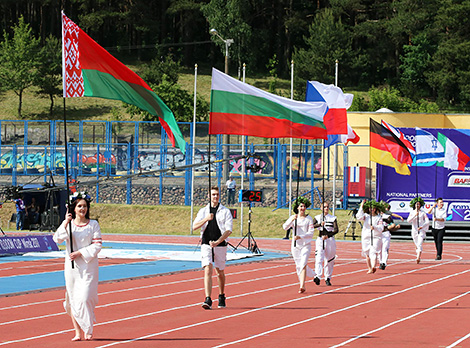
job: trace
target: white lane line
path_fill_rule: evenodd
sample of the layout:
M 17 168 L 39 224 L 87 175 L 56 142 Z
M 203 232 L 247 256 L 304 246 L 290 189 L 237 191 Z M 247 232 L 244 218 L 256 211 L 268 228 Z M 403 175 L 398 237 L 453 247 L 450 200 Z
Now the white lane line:
M 191 304 L 178 307 L 174 307 L 167 309 L 157 311 L 134 316 L 122 318 L 100 323 L 96 324 L 95 327 L 98 326 L 106 325 L 135 319 L 173 311 L 173 310 L 190 308 L 191 307 L 200 307 L 200 302 Z M 296 281 L 295 283 L 288 284 L 280 286 L 270 288 L 232 296 L 229 298 L 235 298 L 258 294 L 269 291 L 273 291 L 298 285 Z M 56 332 L 40 335 L 35 336 L 27 338 L 21 339 L 0 343 L 0 346 L 11 343 L 23 342 L 46 337 L 67 332 L 74 331 L 71 329 L 69 330 L 63 330 Z M 308 296 L 311 297 L 318 296 L 327 293 L 344 289 L 345 288 L 340 288 Z M 364 272 L 364 269 L 344 273 L 336 276 L 342 276 L 356 273 L 360 272 Z M 53 315 L 65 315 L 65 313 L 57 313 Z M 257 309 L 246 312 L 247 313 L 258 310 L 260 309 Z M 376 279 L 379 280 L 389 278 L 387 277 L 386 278 Z M 178 327 L 174 331 L 180 330 Z M 295 272 L 293 272 L 286 274 L 291 274 Z M 230 318 L 230 316 L 224 318 Z M 204 322 L 200 323 L 204 325 Z M 289 301 L 285 303 L 292 302 Z M 243 313 L 239 314 L 242 315 Z
M 201 281 L 205 278 L 200 277 L 198 278 L 194 278 L 163 283 L 159 283 L 137 287 L 128 288 L 122 289 L 103 292 L 99 293 L 100 298 L 105 295 L 118 293 L 123 292 L 127 292 L 144 289 L 164 286 L 171 285 L 177 285 L 188 282 Z M 27 303 L 6 307 L 0 308 L 0 311 L 32 306 L 33 305 L 38 305 L 50 303 L 55 302 L 62 302 L 65 300 L 62 298 L 58 299 L 50 300 Z M 229 273 L 230 276 L 266 270 L 269 270 L 278 268 L 292 266 L 287 264 L 285 265 L 279 265 L 261 268 L 252 270 L 254 269 L 244 271 Z
M 321 315 L 307 319 L 287 325 L 273 329 L 254 335 L 245 338 L 212 347 L 214 348 L 218 348 L 240 343 L 269 334 L 286 329 L 310 322 L 314 320 L 320 319 L 338 313 L 342 312 L 367 304 L 393 296 L 407 292 L 423 286 L 431 284 L 437 282 L 466 273 L 470 272 L 470 270 L 466 270 L 455 274 L 449 275 L 443 278 L 440 278 L 405 289 L 399 291 L 375 298 L 365 301 Z M 353 339 L 344 342 L 345 344 L 355 340 Z M 463 296 L 467 294 L 467 293 L 460 295 Z M 341 344 L 337 346 L 344 345 Z
M 177 292 L 173 292 L 168 294 L 156 295 L 148 297 L 144 297 L 128 300 L 110 303 L 105 305 L 100 305 L 96 306 L 96 309 L 136 302 L 147 300 L 150 300 L 188 293 L 192 293 L 196 291 L 202 291 L 202 288 L 197 288 L 195 289 L 185 290 Z M 290 276 L 296 272 L 289 272 L 286 273 L 255 278 L 250 279 L 237 282 L 232 282 L 230 286 L 260 281 L 263 280 L 283 277 L 286 276 Z M 34 317 L 29 317 L 0 323 L 0 326 L 33 320 L 46 318 L 56 316 L 63 315 L 67 314 L 64 312 L 60 312 L 58 313 L 47 314 L 43 315 Z M 348 275 L 360 272 L 363 272 L 363 269 L 355 271 L 349 272 L 337 275 L 337 277 Z M 244 294 L 230 296 L 230 298 L 235 298 L 245 296 Z M 281 286 L 284 287 L 289 287 L 294 285 L 297 283 L 291 283 Z M 213 289 L 216 289 L 218 285 L 214 285 Z M 266 291 L 272 291 L 269 287 Z M 175 310 L 175 307 L 171 308 Z M 200 304 L 198 303 L 196 306 Z
M 456 341 L 450 345 L 445 348 L 451 348 L 455 347 L 460 343 L 469 338 L 470 338 L 470 333 Z
M 325 294 L 352 288 L 361 285 L 372 283 L 402 275 L 414 273 L 421 270 L 434 268 L 446 263 L 442 263 L 440 264 L 426 267 L 388 276 L 382 278 L 369 280 L 364 282 L 351 285 L 311 295 L 293 299 L 254 309 L 210 320 L 187 325 L 151 334 L 124 341 L 115 342 L 97 347 L 98 348 L 110 347 L 115 345 L 133 342 L 182 330 L 189 328 L 200 326 L 227 319 L 233 318 L 267 309 L 276 307 L 287 304 L 312 298 Z M 257 337 L 258 335 L 241 340 L 232 342 L 228 344 L 234 344 Z M 328 316 L 334 313 L 330 313 L 323 315 L 317 318 Z M 347 310 L 343 308 L 335 312 Z M 289 326 L 299 325 L 298 322 Z M 263 333 L 264 335 L 272 331 L 271 331 Z M 357 304 L 353 307 L 361 305 L 362 304 Z M 456 261 L 451 261 L 447 263 L 452 263 Z M 443 278 L 441 278 L 435 281 L 439 281 Z
M 387 324 L 378 328 L 359 335 L 333 346 L 330 346 L 330 348 L 334 348 L 343 346 L 354 341 L 387 328 L 415 317 L 444 305 L 460 298 L 469 294 L 470 294 L 470 290 L 464 293 L 442 302 L 427 308 L 424 310 L 420 311 L 408 316 Z M 469 270 L 458 273 L 461 274 L 469 272 Z M 449 276 L 443 279 L 451 277 Z

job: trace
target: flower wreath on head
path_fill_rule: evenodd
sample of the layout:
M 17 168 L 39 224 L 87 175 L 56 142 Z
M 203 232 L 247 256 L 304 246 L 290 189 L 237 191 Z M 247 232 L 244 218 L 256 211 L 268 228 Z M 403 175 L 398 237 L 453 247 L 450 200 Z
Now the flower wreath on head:
M 90 203 L 91 199 L 91 196 L 85 191 L 77 191 L 70 195 L 70 203 L 71 203 L 78 199 L 83 199 Z
M 415 204 L 418 202 L 420 203 L 421 207 L 424 207 L 425 204 L 423 199 L 419 196 L 417 197 L 415 197 L 412 201 L 411 199 L 410 206 L 410 207 L 414 209 L 415 208 Z
M 385 212 L 386 209 L 383 201 L 379 202 L 378 202 L 374 200 L 369 200 L 365 202 L 363 206 L 363 209 L 365 213 L 370 214 L 372 209 L 372 208 L 376 208 L 379 212 Z
M 301 205 L 299 204 L 304 204 L 307 209 L 311 204 L 311 203 L 308 198 L 301 196 L 294 201 L 293 208 L 293 210 L 295 214 L 298 214 L 298 207 Z

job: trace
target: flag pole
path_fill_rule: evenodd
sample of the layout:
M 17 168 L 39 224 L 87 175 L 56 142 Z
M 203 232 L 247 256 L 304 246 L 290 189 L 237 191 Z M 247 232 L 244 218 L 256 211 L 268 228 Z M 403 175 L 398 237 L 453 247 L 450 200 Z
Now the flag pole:
M 69 182 L 68 149 L 67 131 L 66 120 L 66 98 L 64 95 L 63 100 L 63 107 L 64 129 L 64 135 L 65 141 L 64 139 L 65 149 L 65 176 L 66 180 L 67 200 L 67 213 L 69 213 L 69 209 L 71 205 L 70 199 L 69 188 Z M 70 244 L 69 242 L 70 248 L 70 255 L 73 251 L 73 245 L 72 224 L 70 220 L 69 222 L 69 234 Z M 71 260 L 71 264 L 72 270 L 74 267 L 74 262 L 75 261 Z
M 68 143 L 67 139 L 66 116 L 66 100 L 67 94 L 65 74 L 65 63 L 64 40 L 65 35 L 64 30 L 64 13 L 65 12 L 61 11 L 62 45 L 62 58 L 63 94 L 63 117 L 64 121 L 65 155 L 65 169 L 67 200 L 67 210 L 66 215 L 69 211 L 68 210 L 70 207 L 70 196 L 69 179 L 68 174 L 69 170 L 68 165 Z M 69 224 L 70 252 L 71 254 L 73 251 L 73 245 L 72 224 L 70 220 Z M 74 262 L 75 261 L 71 260 L 71 264 L 72 270 L 74 267 Z
M 289 161 L 290 162 L 289 169 L 289 197 L 288 201 L 289 203 L 288 212 L 289 217 L 291 212 L 292 206 L 292 180 L 293 150 L 293 139 L 291 136 L 290 140 Z M 294 90 L 293 86 L 294 74 L 294 62 L 295 61 L 291 60 L 291 100 L 295 99 L 294 98 Z
M 332 205 L 333 205 L 332 209 L 333 215 L 335 215 L 336 201 L 336 186 L 337 166 L 337 144 L 334 144 L 333 157 L 333 171 L 332 200 L 333 200 Z M 335 65 L 335 85 L 337 88 L 338 84 L 338 66 L 339 62 L 336 58 Z
M 192 146 L 192 163 L 196 162 L 195 161 L 195 149 L 196 127 L 196 112 L 197 98 L 196 94 L 197 88 L 197 72 L 198 66 L 199 65 L 195 64 L 194 90 L 193 111 L 193 120 L 192 141 L 193 139 Z M 194 197 L 194 173 L 195 171 L 193 166 L 191 169 L 191 205 L 190 228 L 190 233 L 192 236 L 193 232 L 192 225 L 194 210 L 194 203 L 193 205 Z
M 241 182 L 241 190 L 245 189 L 244 188 L 244 178 L 246 167 L 246 159 L 242 157 L 242 161 Z M 243 201 L 240 201 L 240 233 L 242 237 L 243 235 L 243 216 L 244 210 Z M 242 135 L 242 148 L 241 153 L 243 157 L 245 154 L 245 137 L 246 136 Z M 246 83 L 245 82 L 246 64 L 247 63 L 243 63 L 243 73 L 242 82 Z
M 299 156 L 298 168 L 297 179 L 296 196 L 296 200 L 299 196 L 299 192 L 300 174 L 301 168 L 302 148 L 302 144 L 303 140 L 302 138 L 300 139 Z M 295 218 L 294 227 L 294 232 L 293 236 L 295 237 L 297 234 L 297 226 L 298 216 L 296 220 Z M 294 247 L 296 247 L 296 240 L 294 240 Z

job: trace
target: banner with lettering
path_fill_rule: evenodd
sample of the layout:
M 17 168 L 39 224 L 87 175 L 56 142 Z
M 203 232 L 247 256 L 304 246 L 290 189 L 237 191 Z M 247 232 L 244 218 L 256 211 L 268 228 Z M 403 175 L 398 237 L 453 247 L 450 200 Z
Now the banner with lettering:
M 393 168 L 377 165 L 377 185 L 376 196 L 378 200 L 383 200 L 390 203 L 392 211 L 403 216 L 407 216 L 411 209 L 408 204 L 417 194 L 423 198 L 428 209 L 433 203 L 437 197 L 443 197 L 449 220 L 462 221 L 470 221 L 470 162 L 466 164 L 465 171 L 453 170 L 437 165 L 435 161 L 423 163 L 418 163 L 414 160 L 409 177 L 396 174 Z M 462 152 L 470 156 L 470 130 L 424 128 L 425 131 L 430 132 L 437 140 L 439 132 L 455 143 Z M 414 128 L 399 128 L 414 146 L 416 145 Z
M 19 254 L 30 252 L 37 252 L 58 251 L 59 249 L 57 245 L 53 240 L 51 235 L 31 235 L 29 236 L 0 237 L 0 255 Z

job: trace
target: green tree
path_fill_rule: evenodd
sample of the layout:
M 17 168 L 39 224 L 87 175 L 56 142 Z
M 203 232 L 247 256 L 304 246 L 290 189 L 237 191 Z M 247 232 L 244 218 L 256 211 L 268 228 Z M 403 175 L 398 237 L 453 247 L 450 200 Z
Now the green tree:
M 433 87 L 437 94 L 437 99 L 440 104 L 454 107 L 460 104 L 470 105 L 470 75 L 468 69 L 468 65 L 470 61 L 470 20 L 468 16 L 470 12 L 470 0 L 465 0 L 453 1 L 447 0 L 443 0 L 442 5 L 439 11 L 435 25 L 440 31 L 438 48 L 432 58 L 431 67 L 430 71 L 426 74 L 428 83 Z
M 335 61 L 339 60 L 343 71 L 347 71 L 351 61 L 351 33 L 342 23 L 341 19 L 335 18 L 331 9 L 325 9 L 317 14 L 313 23 L 309 29 L 310 35 L 304 38 L 309 48 L 296 50 L 294 57 L 295 69 L 295 78 L 296 90 L 305 91 L 306 80 L 315 80 L 327 84 L 334 83 L 335 79 Z
M 40 51 L 39 40 L 33 35 L 32 30 L 27 23 L 25 23 L 23 17 L 20 17 L 17 25 L 13 27 L 14 34 L 12 38 L 4 31 L 4 41 L 0 43 L 0 85 L 7 90 L 13 90 L 19 99 L 18 110 L 18 117 L 22 119 L 22 101 L 24 90 L 32 86 L 38 73 L 38 68 L 40 61 Z
M 435 48 L 423 33 L 413 38 L 411 44 L 404 46 L 404 54 L 401 58 L 402 64 L 400 67 L 401 71 L 400 79 L 401 83 L 401 89 L 405 95 L 414 100 L 417 100 L 423 97 L 429 96 L 431 93 L 430 87 L 426 80 L 426 74 L 430 67 L 431 57 L 435 50 Z
M 369 104 L 369 111 L 375 111 L 382 108 L 387 108 L 395 112 L 399 111 L 403 111 L 403 99 L 400 94 L 399 90 L 393 87 L 386 86 L 382 88 L 371 88 L 369 91 L 369 95 L 370 99 Z
M 54 104 L 54 98 L 61 95 L 62 91 L 61 80 L 62 82 L 62 63 L 61 44 L 60 40 L 52 36 L 47 37 L 44 45 L 41 51 L 41 63 L 38 68 L 38 72 L 35 84 L 38 88 L 38 94 L 47 96 L 50 100 L 50 105 L 49 114 L 52 119 Z
M 179 62 L 175 62 L 170 56 L 166 56 L 163 60 L 156 58 L 151 61 L 151 63 L 144 66 L 141 76 L 148 84 L 153 84 L 157 85 L 161 84 L 165 80 L 175 85 L 178 81 L 178 76 L 181 71 L 181 66 Z
M 166 80 L 165 80 L 159 85 L 150 85 L 155 92 L 170 109 L 173 113 L 177 122 L 193 122 L 193 109 L 194 95 L 181 88 L 179 85 Z M 209 107 L 208 102 L 197 95 L 196 100 L 196 121 L 200 122 L 204 121 L 208 121 Z M 126 109 L 130 114 L 139 116 L 146 121 L 158 121 L 158 117 L 150 114 L 133 105 L 127 105 Z

